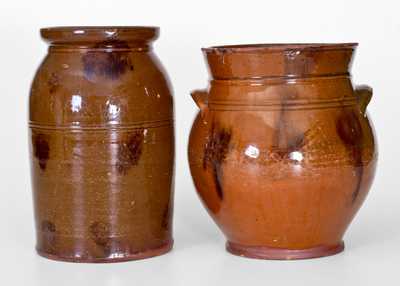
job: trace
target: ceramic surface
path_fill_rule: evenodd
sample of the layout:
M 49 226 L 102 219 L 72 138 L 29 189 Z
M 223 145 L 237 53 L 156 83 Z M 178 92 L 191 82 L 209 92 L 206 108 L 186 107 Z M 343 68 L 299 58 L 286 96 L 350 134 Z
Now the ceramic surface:
M 373 128 L 365 109 L 372 96 L 372 89 L 366 86 L 353 87 L 349 72 L 356 44 L 270 44 L 272 45 L 222 46 L 203 49 L 211 75 L 209 90 L 195 90 L 192 95 L 200 110 L 193 124 L 189 145 L 189 161 L 191 171 L 198 194 L 212 217 L 227 238 L 227 249 L 234 254 L 256 258 L 275 259 L 290 259 L 309 258 L 330 255 L 343 250 L 343 235 L 368 193 L 374 176 L 377 158 L 377 152 Z
M 37 235 L 37 250 L 39 254 L 53 259 L 77 262 L 112 262 L 143 258 L 163 254 L 172 248 L 173 178 L 174 156 L 173 103 L 170 86 L 165 72 L 153 51 L 151 43 L 158 37 L 158 28 L 150 27 L 57 27 L 41 29 L 41 36 L 50 44 L 49 51 L 37 72 L 31 87 L 29 120 L 32 182 Z

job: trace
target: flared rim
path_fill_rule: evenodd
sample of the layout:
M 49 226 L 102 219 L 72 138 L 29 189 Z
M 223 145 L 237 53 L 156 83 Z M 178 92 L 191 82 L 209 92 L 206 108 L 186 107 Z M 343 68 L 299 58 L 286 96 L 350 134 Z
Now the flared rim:
M 202 48 L 202 51 L 206 53 L 256 53 L 254 52 L 260 53 L 292 51 L 317 50 L 332 50 L 353 49 L 357 47 L 359 43 L 353 42 L 348 43 L 272 43 L 250 44 L 229 45 L 213 46 L 206 48 Z
M 49 42 L 87 41 L 91 41 L 96 39 L 103 40 L 115 39 L 148 41 L 155 40 L 159 34 L 159 27 L 153 26 L 60 26 L 56 27 L 48 27 L 40 29 L 40 33 L 42 38 Z

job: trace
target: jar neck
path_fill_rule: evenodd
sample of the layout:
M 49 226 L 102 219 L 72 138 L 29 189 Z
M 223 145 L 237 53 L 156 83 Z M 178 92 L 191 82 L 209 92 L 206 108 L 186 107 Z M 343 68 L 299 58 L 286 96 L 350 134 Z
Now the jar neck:
M 77 52 L 81 51 L 86 52 L 147 52 L 152 50 L 152 44 L 147 42 L 142 42 L 138 41 L 132 42 L 113 40 L 112 41 L 94 42 L 78 42 L 80 43 L 72 42 L 67 42 L 51 43 L 49 46 L 49 52 Z
M 159 31 L 158 27 L 142 27 L 138 26 L 130 27 L 107 26 L 103 27 L 57 27 L 41 29 L 41 35 L 44 40 L 49 43 L 51 51 L 61 51 L 88 50 L 109 52 L 120 51 L 146 51 L 150 50 L 152 42 L 158 37 Z
M 356 44 L 351 43 L 349 44 L 273 44 L 224 46 L 214 47 L 203 49 L 209 68 L 211 75 L 213 79 L 227 80 L 242 79 L 291 78 L 316 77 L 339 76 L 348 76 L 350 72 L 352 60 Z
M 255 111 L 278 110 L 284 109 L 291 110 L 323 109 L 328 108 L 334 108 L 348 106 L 353 106 L 357 102 L 350 76 L 342 76 L 312 77 L 291 79 L 273 78 L 275 79 L 258 79 L 212 80 L 210 83 L 208 102 L 210 109 L 215 110 L 251 110 Z

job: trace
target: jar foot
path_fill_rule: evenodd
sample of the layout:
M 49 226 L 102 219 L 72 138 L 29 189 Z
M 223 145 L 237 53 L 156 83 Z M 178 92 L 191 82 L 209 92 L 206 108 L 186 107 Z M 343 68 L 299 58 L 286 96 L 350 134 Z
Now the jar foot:
M 173 241 L 171 241 L 157 248 L 147 250 L 142 252 L 120 255 L 113 257 L 103 257 L 99 258 L 95 257 L 86 257 L 66 256 L 50 254 L 46 252 L 36 249 L 36 250 L 39 255 L 48 259 L 59 261 L 79 263 L 108 263 L 123 262 L 127 261 L 144 259 L 162 255 L 165 254 L 171 250 L 173 246 Z
M 277 260 L 287 260 L 304 259 L 315 258 L 333 255 L 342 252 L 344 249 L 344 243 L 343 241 L 335 245 L 327 246 L 320 246 L 307 249 L 286 249 L 276 248 L 265 246 L 249 246 L 233 243 L 228 241 L 226 244 L 226 250 L 231 253 L 235 255 L 250 258 L 260 259 Z

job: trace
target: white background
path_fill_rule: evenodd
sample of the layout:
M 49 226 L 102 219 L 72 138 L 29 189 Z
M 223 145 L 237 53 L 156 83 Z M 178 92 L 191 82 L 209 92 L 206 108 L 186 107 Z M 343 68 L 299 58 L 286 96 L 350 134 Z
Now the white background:
M 399 136 L 398 117 L 400 113 L 400 21 L 398 1 L 352 1 L 348 0 L 322 1 L 284 1 L 278 0 L 248 1 L 149 1 L 93 1 L 0 0 L 0 123 L 0 285 L 105 285 L 223 285 L 354 285 L 400 285 L 400 197 L 398 167 L 399 158 Z M 291 42 L 354 42 L 360 43 L 353 67 L 354 83 L 366 83 L 374 87 L 374 96 L 369 108 L 378 136 L 380 157 L 376 179 L 368 198 L 345 236 L 346 249 L 344 253 L 327 258 L 299 261 L 266 261 L 246 259 L 230 255 L 224 251 L 224 238 L 206 213 L 196 195 L 189 172 L 186 153 L 189 129 L 197 110 L 189 94 L 190 90 L 207 86 L 208 74 L 199 48 L 212 45 L 250 43 Z M 155 25 L 161 27 L 161 35 L 154 48 L 167 70 L 174 88 L 176 113 L 176 184 L 174 250 L 165 256 L 127 263 L 94 265 L 56 262 L 41 258 L 34 253 L 34 234 L 28 158 L 27 119 L 27 103 L 30 83 L 36 69 L 46 52 L 46 45 L 39 39 L 39 27 L 59 25 Z

